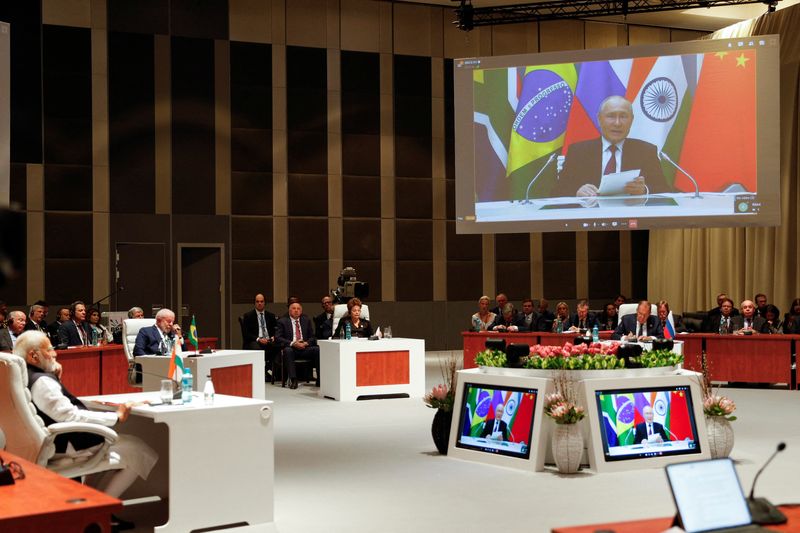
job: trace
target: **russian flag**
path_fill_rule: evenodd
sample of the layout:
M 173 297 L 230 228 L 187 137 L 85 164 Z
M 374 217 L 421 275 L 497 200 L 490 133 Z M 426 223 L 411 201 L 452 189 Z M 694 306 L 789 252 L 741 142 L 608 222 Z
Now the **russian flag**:
M 670 311 L 667 317 L 667 321 L 664 327 L 664 338 L 669 339 L 673 339 L 675 335 L 674 325 L 674 321 L 672 312 Z

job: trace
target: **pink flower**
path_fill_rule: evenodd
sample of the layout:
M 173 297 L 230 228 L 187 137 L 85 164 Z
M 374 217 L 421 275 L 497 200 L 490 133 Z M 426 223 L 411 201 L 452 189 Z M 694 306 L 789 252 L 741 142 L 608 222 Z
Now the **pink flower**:
M 436 400 L 443 401 L 447 398 L 448 393 L 447 386 L 442 384 L 435 386 L 432 390 L 432 395 Z

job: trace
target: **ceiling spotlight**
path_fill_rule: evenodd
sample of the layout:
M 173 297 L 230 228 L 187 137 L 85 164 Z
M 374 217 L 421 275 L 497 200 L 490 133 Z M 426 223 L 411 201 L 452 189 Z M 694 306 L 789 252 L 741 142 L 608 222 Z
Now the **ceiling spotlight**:
M 460 7 L 456 10 L 457 20 L 454 22 L 460 30 L 466 31 L 470 31 L 474 28 L 473 17 L 474 9 L 471 3 L 471 0 L 461 0 Z

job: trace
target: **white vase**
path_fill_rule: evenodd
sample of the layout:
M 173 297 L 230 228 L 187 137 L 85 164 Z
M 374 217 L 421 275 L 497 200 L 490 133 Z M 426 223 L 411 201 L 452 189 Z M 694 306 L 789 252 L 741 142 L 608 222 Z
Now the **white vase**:
M 734 445 L 734 433 L 730 422 L 722 416 L 706 416 L 705 418 L 709 444 L 710 453 L 712 458 L 728 457 Z
M 556 424 L 555 429 L 552 435 L 552 452 L 559 472 L 569 474 L 577 472 L 580 466 L 581 457 L 583 452 L 583 440 L 581 431 L 577 424 Z

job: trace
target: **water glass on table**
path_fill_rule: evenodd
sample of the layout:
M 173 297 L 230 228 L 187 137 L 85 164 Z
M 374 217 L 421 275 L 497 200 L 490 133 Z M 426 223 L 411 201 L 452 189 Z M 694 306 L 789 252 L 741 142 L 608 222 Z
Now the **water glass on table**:
M 173 395 L 173 381 L 165 379 L 166 380 L 161 380 L 160 397 L 163 404 L 168 405 L 172 403 Z
M 387 325 L 384 329 L 384 335 L 383 333 L 384 338 L 389 339 L 393 338 L 392 337 L 392 331 L 391 326 L 389 326 Z

